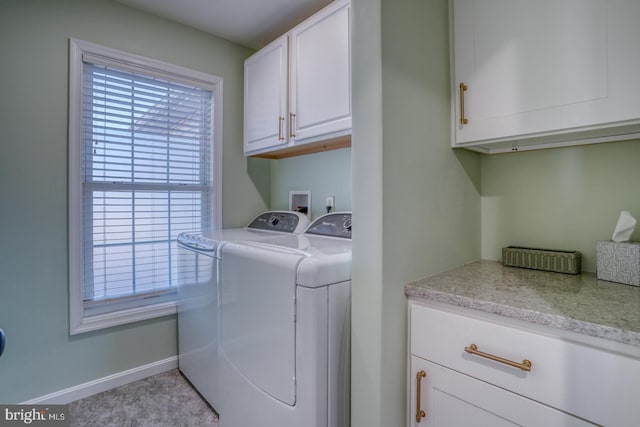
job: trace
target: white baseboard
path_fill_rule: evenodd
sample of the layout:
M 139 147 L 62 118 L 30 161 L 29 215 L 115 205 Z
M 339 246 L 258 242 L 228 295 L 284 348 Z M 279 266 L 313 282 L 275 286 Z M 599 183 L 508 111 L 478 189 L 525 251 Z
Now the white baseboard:
M 178 367 L 178 359 L 176 355 L 168 358 L 124 371 L 91 381 L 29 400 L 20 404 L 66 404 L 87 397 L 154 375 L 174 369 Z

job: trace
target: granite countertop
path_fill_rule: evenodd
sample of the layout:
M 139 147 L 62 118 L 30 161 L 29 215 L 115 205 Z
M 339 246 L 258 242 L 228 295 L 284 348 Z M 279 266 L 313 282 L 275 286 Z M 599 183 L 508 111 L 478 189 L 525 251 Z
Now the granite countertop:
M 481 260 L 439 274 L 405 284 L 405 294 L 522 320 L 628 344 L 640 347 L 640 287 L 598 280 L 593 272 L 574 275 L 502 266 L 501 262 Z

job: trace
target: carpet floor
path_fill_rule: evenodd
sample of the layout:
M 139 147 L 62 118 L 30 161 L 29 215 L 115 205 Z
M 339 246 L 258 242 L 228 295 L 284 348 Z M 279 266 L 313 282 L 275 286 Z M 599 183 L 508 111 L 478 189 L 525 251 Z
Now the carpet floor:
M 70 427 L 203 427 L 218 426 L 218 416 L 213 410 L 177 369 L 146 378 L 69 404 Z

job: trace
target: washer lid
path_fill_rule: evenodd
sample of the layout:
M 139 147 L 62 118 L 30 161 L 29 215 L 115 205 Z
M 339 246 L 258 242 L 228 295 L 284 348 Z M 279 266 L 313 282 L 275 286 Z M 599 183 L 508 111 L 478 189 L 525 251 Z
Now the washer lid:
M 302 260 L 298 267 L 297 284 L 301 286 L 315 288 L 351 280 L 352 243 L 350 239 L 315 236 L 306 234 L 302 236 L 299 236 L 299 240 L 304 242 L 308 245 L 305 251 L 309 256 Z
M 177 240 L 180 246 L 185 247 L 202 252 L 219 252 L 221 246 L 228 241 L 248 241 L 266 239 L 278 234 L 254 229 L 242 228 L 231 228 L 212 231 L 198 232 L 187 232 L 179 234 Z
M 314 257 L 308 258 L 301 262 L 298 269 L 297 284 L 304 287 L 315 288 L 351 280 L 351 253 L 330 259 L 326 258 L 316 258 Z
M 216 230 L 185 232 L 179 234 L 177 238 L 179 245 L 195 250 L 203 252 L 216 252 L 226 241 L 249 241 L 267 239 L 275 235 L 301 234 L 306 229 L 310 222 L 306 216 L 298 212 L 278 211 L 267 211 L 257 216 L 250 224 L 243 228 L 229 228 Z
M 180 233 L 177 237 L 177 242 L 181 245 L 194 249 L 203 251 L 212 252 L 216 250 L 217 242 L 204 237 L 201 233 Z

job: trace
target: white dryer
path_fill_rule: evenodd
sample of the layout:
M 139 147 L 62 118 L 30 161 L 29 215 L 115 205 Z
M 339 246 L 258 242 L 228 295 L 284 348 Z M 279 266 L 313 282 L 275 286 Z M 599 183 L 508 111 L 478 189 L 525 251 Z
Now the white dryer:
M 347 427 L 349 422 L 351 249 L 351 213 L 335 213 L 322 216 L 312 223 L 304 234 L 274 237 L 257 242 L 232 242 L 222 247 L 220 286 L 220 384 L 223 392 L 218 410 L 221 427 L 265 426 L 270 427 Z
M 219 400 L 219 364 L 218 360 L 219 328 L 218 284 L 220 257 L 220 249 L 229 241 L 239 240 L 246 241 L 257 241 L 275 236 L 303 232 L 309 224 L 308 217 L 296 212 L 270 211 L 259 215 L 245 228 L 224 229 L 212 232 L 181 233 L 178 237 L 178 357 L 179 369 L 215 409 Z

